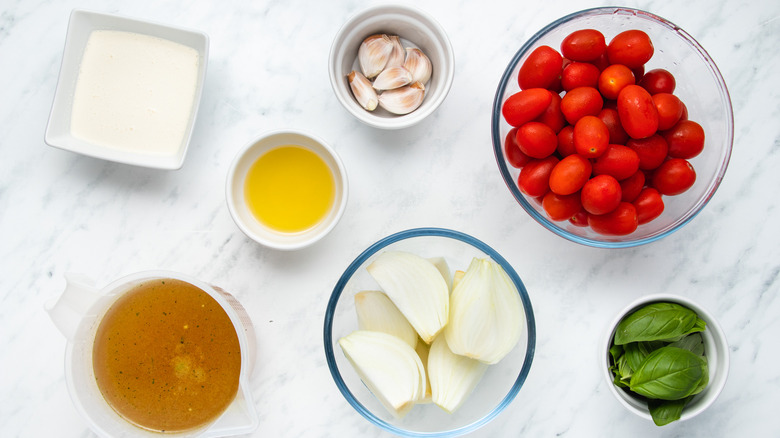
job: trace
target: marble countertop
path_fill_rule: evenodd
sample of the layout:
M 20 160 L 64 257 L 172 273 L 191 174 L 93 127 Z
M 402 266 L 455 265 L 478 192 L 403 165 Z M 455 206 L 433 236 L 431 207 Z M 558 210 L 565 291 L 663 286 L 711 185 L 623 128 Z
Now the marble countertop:
M 451 37 L 457 68 L 453 88 L 438 111 L 418 125 L 401 131 L 380 131 L 359 123 L 342 108 L 330 88 L 326 66 L 331 42 L 346 17 L 372 3 L 343 0 L 326 1 L 182 2 L 135 1 L 3 0 L 0 7 L 0 392 L 0 436 L 77 437 L 93 436 L 69 400 L 63 372 L 65 341 L 43 310 L 44 303 L 64 290 L 66 272 L 81 272 L 102 286 L 126 274 L 153 268 L 184 272 L 232 291 L 249 311 L 258 332 L 258 361 L 251 382 L 261 420 L 255 437 L 388 436 L 355 412 L 341 396 L 329 374 L 322 345 L 323 315 L 329 295 L 342 270 L 368 245 L 398 230 L 428 226 L 450 228 L 471 234 L 496 249 L 514 266 L 530 293 L 539 337 L 529 379 L 506 411 L 472 436 L 635 436 L 767 436 L 780 434 L 780 352 L 780 197 L 780 92 L 777 86 L 780 3 L 767 0 L 749 2 L 691 0 L 686 2 L 626 1 L 624 5 L 651 11 L 684 28 L 704 46 L 720 68 L 731 93 L 735 121 L 733 154 L 724 181 L 705 210 L 683 229 L 657 242 L 624 250 L 595 249 L 572 243 L 552 234 L 529 217 L 512 197 L 498 173 L 490 141 L 490 110 L 497 83 L 508 61 L 527 38 L 556 18 L 587 7 L 605 5 L 597 1 L 516 2 L 423 1 L 417 4 L 436 18 Z M 199 29 L 210 35 L 210 60 L 200 111 L 185 165 L 179 171 L 159 171 L 101 161 L 47 146 L 42 139 L 55 90 L 69 14 L 73 8 L 91 9 Z M 726 387 L 712 407 L 694 419 L 660 428 L 625 411 L 610 393 L 597 365 L 598 347 L 613 316 L 636 297 L 657 293 L 676 293 L 695 300 L 718 318 L 730 344 L 731 368 Z M 244 236 L 230 218 L 224 198 L 226 171 L 237 150 L 260 133 L 281 128 L 305 129 L 329 141 L 344 160 L 351 185 L 345 216 L 330 234 L 312 247 L 292 252 L 270 251 Z

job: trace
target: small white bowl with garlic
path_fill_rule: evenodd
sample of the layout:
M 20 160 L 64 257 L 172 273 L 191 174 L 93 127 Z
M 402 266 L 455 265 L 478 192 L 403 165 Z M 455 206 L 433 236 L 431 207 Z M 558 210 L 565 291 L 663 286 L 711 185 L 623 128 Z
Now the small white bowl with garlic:
M 401 129 L 417 124 L 437 109 L 447 96 L 454 78 L 454 52 L 448 37 L 441 25 L 428 14 L 414 7 L 399 5 L 379 5 L 363 10 L 350 17 L 337 33 L 331 47 L 329 59 L 329 74 L 332 87 L 337 98 L 347 111 L 367 125 L 382 129 Z M 431 63 L 426 76 L 424 66 L 419 74 L 413 71 L 408 80 L 397 78 L 404 75 L 403 69 L 414 70 L 410 65 L 421 55 Z M 400 46 L 402 54 L 397 66 L 392 65 L 395 55 L 389 55 L 391 45 Z M 363 92 L 371 93 L 371 98 L 363 99 Z M 364 92 L 352 90 L 359 83 L 363 84 L 356 89 Z M 378 69 L 369 67 L 372 62 L 376 68 L 378 58 Z M 388 55 L 382 55 L 386 46 Z M 385 89 L 389 82 L 392 89 Z

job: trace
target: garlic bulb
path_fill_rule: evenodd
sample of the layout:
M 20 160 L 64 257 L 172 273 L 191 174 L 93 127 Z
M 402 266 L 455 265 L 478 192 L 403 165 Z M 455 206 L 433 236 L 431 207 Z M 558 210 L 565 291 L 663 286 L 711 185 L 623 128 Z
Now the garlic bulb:
M 450 301 L 450 319 L 444 331 L 447 343 L 453 353 L 476 359 L 488 364 L 493 364 L 499 361 L 515 347 L 521 337 L 524 320 L 523 306 L 518 292 L 514 284 L 500 265 L 488 258 L 480 259 L 474 258 L 462 278 L 453 291 Z
M 386 251 L 378 256 L 366 269 L 415 329 L 425 343 L 430 343 L 434 337 L 448 323 L 449 307 L 450 298 L 447 284 L 438 269 L 428 260 L 412 253 L 400 251 Z
M 407 114 L 418 108 L 422 103 L 424 97 L 425 89 L 423 85 L 419 81 L 412 84 L 391 90 L 387 90 L 378 96 L 379 105 L 386 110 L 394 114 L 401 115 Z
M 378 97 L 375 90 L 372 85 L 364 75 L 356 71 L 352 71 L 348 76 L 348 81 L 354 96 L 359 104 L 365 109 L 372 112 L 378 106 Z
M 403 67 L 399 66 L 398 67 L 386 68 L 374 79 L 373 86 L 376 90 L 389 90 L 401 87 L 410 84 L 412 81 L 412 74 Z
M 418 334 L 388 297 L 382 291 L 362 291 L 355 294 L 354 299 L 356 311 L 358 319 L 358 326 L 360 330 L 367 330 L 384 332 L 395 336 L 407 343 L 413 348 L 415 348 L 419 339 Z
M 422 399 L 426 391 L 426 384 L 424 367 L 417 353 L 405 342 L 396 337 L 386 333 L 363 330 L 358 330 L 338 340 L 345 355 L 365 385 L 371 392 L 394 417 L 402 418 L 418 400 Z
M 364 76 L 370 79 L 379 74 L 385 67 L 393 50 L 393 42 L 386 34 L 377 34 L 368 37 L 362 42 L 358 50 L 358 61 Z
M 405 61 L 406 52 L 402 44 L 399 36 L 395 35 L 388 36 L 392 42 L 393 48 L 387 62 L 385 68 L 402 67 Z
M 453 413 L 461 406 L 473 391 L 483 376 L 488 367 L 485 363 L 463 356 L 455 354 L 451 351 L 444 336 L 438 336 L 431 345 L 428 358 L 427 369 L 431 387 L 432 401 L 448 413 Z
M 422 84 L 426 84 L 430 78 L 432 73 L 432 64 L 428 57 L 419 49 L 415 48 L 406 48 L 406 59 L 403 65 L 412 75 L 412 82 L 421 82 Z

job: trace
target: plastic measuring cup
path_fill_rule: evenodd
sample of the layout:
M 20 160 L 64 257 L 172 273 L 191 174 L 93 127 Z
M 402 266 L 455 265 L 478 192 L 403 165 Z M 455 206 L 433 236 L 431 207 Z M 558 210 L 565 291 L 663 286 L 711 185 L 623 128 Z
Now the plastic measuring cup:
M 130 275 L 117 280 L 102 289 L 97 289 L 91 280 L 80 274 L 66 274 L 67 287 L 60 297 L 50 300 L 45 307 L 54 323 L 68 340 L 65 357 L 65 376 L 69 393 L 76 408 L 94 432 L 103 437 L 160 437 L 163 433 L 146 430 L 134 425 L 115 412 L 102 396 L 97 385 L 92 366 L 92 348 L 98 326 L 105 313 L 118 298 L 144 281 L 155 279 L 177 279 L 194 285 L 207 293 L 218 302 L 228 315 L 236 330 L 241 352 L 241 365 L 238 390 L 235 399 L 217 419 L 199 428 L 179 433 L 164 433 L 169 436 L 184 437 L 222 437 L 250 433 L 260 424 L 248 383 L 254 364 L 256 341 L 253 325 L 246 311 L 232 295 L 221 289 L 180 273 L 165 271 L 146 271 Z

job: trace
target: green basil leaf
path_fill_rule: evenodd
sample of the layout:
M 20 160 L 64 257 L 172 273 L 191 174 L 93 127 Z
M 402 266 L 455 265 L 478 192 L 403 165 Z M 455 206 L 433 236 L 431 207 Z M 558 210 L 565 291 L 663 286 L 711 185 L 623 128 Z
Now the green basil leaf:
M 609 350 L 609 352 L 612 358 L 613 363 L 617 363 L 618 358 L 622 355 L 624 351 L 623 346 L 617 345 L 613 345 Z
M 690 396 L 680 400 L 658 400 L 648 399 L 648 407 L 654 423 L 658 426 L 663 426 L 680 419 L 683 409 L 692 398 L 692 396 Z
M 633 368 L 629 365 L 625 354 L 618 359 L 617 365 L 618 371 L 622 380 L 626 380 L 630 379 L 634 372 Z
M 645 360 L 639 369 L 634 372 L 630 380 L 629 386 L 632 391 L 649 398 L 668 400 L 676 400 L 684 398 L 692 394 L 699 386 L 706 373 L 706 362 L 699 356 L 690 351 L 675 347 L 666 346 L 652 352 Z
M 704 356 L 705 353 L 703 339 L 701 333 L 692 333 L 675 342 L 669 345 L 688 350 L 700 356 Z
M 613 344 L 624 345 L 630 342 L 663 340 L 678 337 L 689 333 L 697 323 L 698 317 L 694 311 L 675 303 L 660 302 L 647 305 L 630 314 L 617 325 Z
M 708 365 L 706 357 L 702 357 L 704 362 L 703 367 L 703 376 L 699 384 L 695 390 L 690 394 L 693 395 L 698 394 L 704 390 L 709 382 L 709 374 Z
M 649 354 L 653 351 L 664 346 L 665 344 L 659 341 L 644 341 L 640 342 L 634 342 L 626 344 L 624 347 L 626 359 L 630 367 L 634 370 L 639 369 L 642 363 Z

